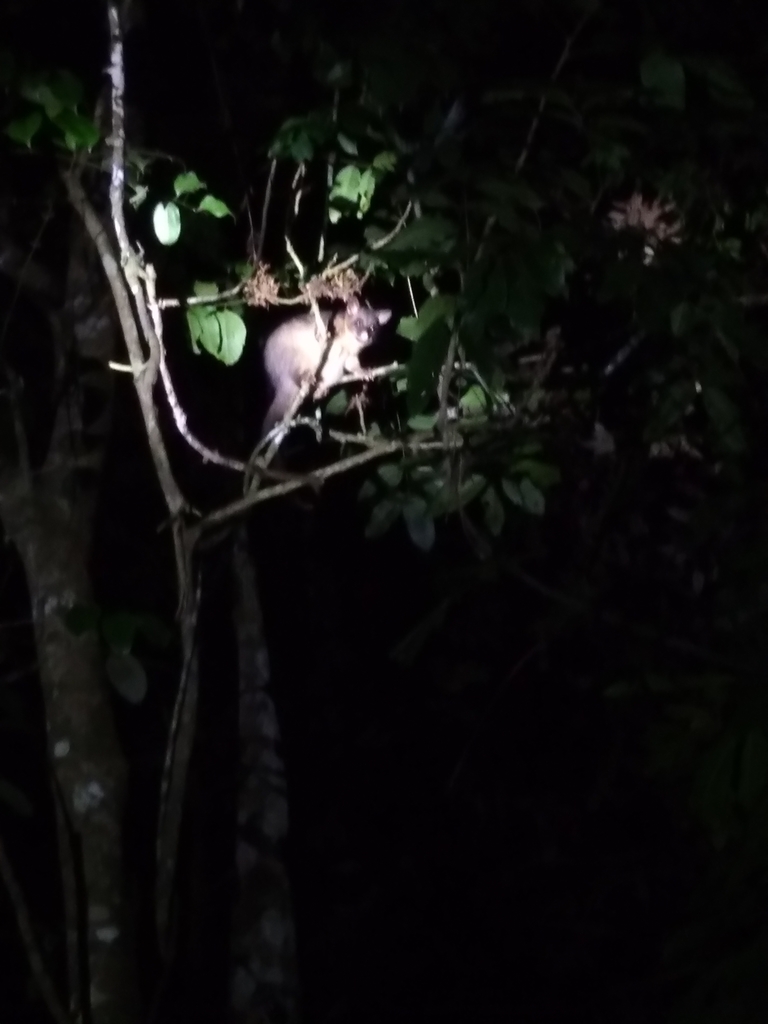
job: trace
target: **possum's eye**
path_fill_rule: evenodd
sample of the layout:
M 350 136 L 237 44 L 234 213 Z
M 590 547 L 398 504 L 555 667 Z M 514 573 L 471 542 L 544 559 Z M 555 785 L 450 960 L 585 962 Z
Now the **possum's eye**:
M 352 322 L 352 332 L 359 341 L 368 341 L 370 336 L 370 330 L 366 322 L 361 319 L 358 319 Z

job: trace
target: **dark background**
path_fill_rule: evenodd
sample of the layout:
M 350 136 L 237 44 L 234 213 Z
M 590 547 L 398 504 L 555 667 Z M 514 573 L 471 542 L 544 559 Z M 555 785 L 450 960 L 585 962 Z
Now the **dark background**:
M 412 1020 L 554 1024 L 565 1019 L 610 1024 L 657 1021 L 675 992 L 659 968 L 662 941 L 683 918 L 702 858 L 701 846 L 670 799 L 644 774 L 644 715 L 607 708 L 601 690 L 626 669 L 626 638 L 595 621 L 553 615 L 545 598 L 490 567 L 448 611 L 446 621 L 412 665 L 398 664 L 391 651 L 444 596 L 475 573 L 475 558 L 459 526 L 446 526 L 432 555 L 412 547 L 401 524 L 381 540 L 364 539 L 365 515 L 356 498 L 363 477 L 349 477 L 326 487 L 318 498 L 287 500 L 258 509 L 250 523 L 289 781 L 291 828 L 287 856 L 294 889 L 305 1019 L 312 1024 Z M 240 216 L 225 242 L 244 259 L 248 227 L 241 201 L 249 196 L 257 219 L 267 170 L 266 145 L 281 121 L 321 98 L 299 46 L 288 62 L 276 58 L 274 34 L 293 44 L 314 34 L 356 51 L 433 48 L 469 101 L 501 76 L 545 76 L 557 58 L 567 25 L 561 10 L 549 17 L 519 7 L 513 26 L 507 4 L 249 4 L 238 14 L 234 4 L 154 0 L 127 47 L 128 98 L 147 146 L 180 154 Z M 156 534 L 162 511 L 130 382 L 120 382 L 119 409 L 100 511 L 94 571 L 103 604 L 151 610 L 171 622 L 175 600 L 167 534 Z M 207 565 L 200 731 L 192 781 L 201 794 L 196 826 L 211 831 L 210 870 L 229 871 L 217 840 L 227 833 L 235 772 L 230 753 L 236 698 L 229 620 L 229 578 L 225 552 L 212 552 Z M 0 773 L 28 794 L 39 812 L 25 824 L 0 804 L 0 826 L 37 920 L 53 929 L 59 900 L 46 786 L 40 701 L 33 674 L 2 692 L 25 727 L 2 733 Z M 181 319 L 170 317 L 166 341 L 180 396 L 197 435 L 225 450 L 245 452 L 264 407 L 257 345 L 234 371 L 190 354 Z M 98 93 L 107 59 L 106 19 L 101 3 L 7 4 L 4 43 L 31 66 L 70 66 Z M 149 871 L 158 771 L 176 676 L 170 660 L 146 651 L 153 689 L 140 709 L 115 704 L 133 774 L 128 839 L 136 892 Z M 755 28 L 748 5 L 729 4 L 727 18 L 691 2 L 653 11 L 670 38 L 726 50 Z M 0 895 L 0 1021 L 44 1020 L 26 1000 L 26 970 L 5 896 Z M 182 961 L 175 984 L 186 995 L 185 1020 L 213 1020 L 227 977 L 216 932 L 202 942 L 210 957 L 203 978 Z M 570 499 L 554 505 L 545 536 L 522 525 L 512 547 L 537 543 L 543 576 L 570 556 L 576 510 Z M 206 508 L 237 492 L 226 472 L 198 467 L 180 442 L 170 442 L 185 485 Z M 0 560 L 0 619 L 26 618 L 23 576 L 11 551 Z M 20 627 L 5 648 L 9 665 L 34 661 L 31 633 Z M 645 32 L 647 8 L 624 3 L 621 15 L 628 34 Z M 582 72 L 610 76 L 611 56 L 603 54 Z M 273 322 L 267 314 L 253 314 L 248 326 L 255 338 Z M 33 334 L 32 313 L 20 305 L 17 330 Z M 382 293 L 400 314 L 407 312 L 407 295 Z M 157 965 L 147 949 L 145 990 L 150 993 Z M 578 347 L 583 327 L 574 311 L 570 342 Z M 28 179 L 19 201 L 34 203 L 35 182 Z M 161 265 L 166 294 L 180 283 Z M 279 228 L 267 245 L 277 252 Z

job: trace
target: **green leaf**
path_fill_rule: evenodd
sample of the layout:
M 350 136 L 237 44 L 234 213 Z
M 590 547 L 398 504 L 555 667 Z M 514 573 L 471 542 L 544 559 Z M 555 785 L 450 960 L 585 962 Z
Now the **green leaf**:
M 710 828 L 722 828 L 731 809 L 735 794 L 734 787 L 739 746 L 737 738 L 731 733 L 722 738 L 705 757 L 697 773 L 694 784 L 693 799 L 694 807 Z
M 352 81 L 352 65 L 351 61 L 337 61 L 328 71 L 325 77 L 325 83 L 332 88 L 344 88 Z
M 605 697 L 609 699 L 616 699 L 620 700 L 638 696 L 641 691 L 638 684 L 625 681 L 612 684 L 605 688 L 604 693 Z
M 461 482 L 456 503 L 456 507 L 464 507 L 471 503 L 487 486 L 487 481 L 485 477 L 479 474 L 473 474 Z
M 376 179 L 372 170 L 368 167 L 361 175 L 359 190 L 359 216 L 365 214 L 370 208 L 371 203 L 376 186 Z
M 368 211 L 376 186 L 376 178 L 372 169 L 368 168 L 361 172 L 358 167 L 350 165 L 342 168 L 337 174 L 329 195 L 329 201 L 340 200 L 357 208 L 357 216 L 361 216 Z
M 195 306 L 186 311 L 187 321 L 194 349 L 199 352 L 200 347 L 226 365 L 234 365 L 241 357 L 246 337 L 246 326 L 241 316 L 232 310 L 226 309 L 218 310 L 207 307 Z
M 106 670 L 108 679 L 118 694 L 131 704 L 140 704 L 146 695 L 148 686 L 146 673 L 140 662 L 131 653 L 121 653 L 113 651 L 108 657 L 106 663 Z
M 385 246 L 378 250 L 378 254 L 399 251 L 431 251 L 444 252 L 448 251 L 455 241 L 455 225 L 447 219 L 435 216 L 424 216 L 409 223 Z
M 33 138 L 37 133 L 41 126 L 43 121 L 43 116 L 40 111 L 36 110 L 24 117 L 11 121 L 4 130 L 6 135 L 18 144 L 29 147 Z
M 245 324 L 241 316 L 232 310 L 226 309 L 214 313 L 220 326 L 221 338 L 221 344 L 218 357 L 224 364 L 230 366 L 235 364 L 241 357 L 244 347 L 247 333 Z
M 387 532 L 400 515 L 401 507 L 399 503 L 390 499 L 385 499 L 374 507 L 365 531 L 365 536 L 370 539 L 377 538 Z
M 34 813 L 34 808 L 31 802 L 25 794 L 13 784 L 4 779 L 0 778 L 0 801 L 10 808 L 19 815 L 26 817 L 31 817 Z
M 394 170 L 397 164 L 397 155 L 391 151 L 383 151 L 375 156 L 372 162 L 372 166 L 373 170 L 383 173 L 390 172 Z
M 67 629 L 75 636 L 80 636 L 89 631 L 97 629 L 99 625 L 101 612 L 98 607 L 94 605 L 88 605 L 76 604 L 68 610 L 64 616 L 64 622 Z
M 335 136 L 336 130 L 329 118 L 325 115 L 312 114 L 308 116 L 288 118 L 282 125 L 269 150 L 269 158 L 282 158 L 289 157 L 297 163 L 301 164 L 309 161 L 314 157 L 316 146 L 324 144 Z
M 163 621 L 155 615 L 149 614 L 142 614 L 137 617 L 138 629 L 150 645 L 159 649 L 163 649 L 168 647 L 173 637 L 173 633 Z
M 358 156 L 358 148 L 355 140 L 341 132 L 338 132 L 337 139 L 340 147 L 347 155 L 354 156 Z
M 441 600 L 438 605 L 427 613 L 406 636 L 397 643 L 390 653 L 393 660 L 401 664 L 409 665 L 413 663 L 429 638 L 444 624 L 446 616 L 455 602 L 455 595 L 450 595 Z
M 420 334 L 418 316 L 405 316 L 400 319 L 396 331 L 396 333 L 410 341 L 415 341 Z
M 651 93 L 654 99 L 658 104 L 682 111 L 685 107 L 685 74 L 682 64 L 677 60 L 657 50 L 649 54 L 642 62 L 640 66 L 640 75 L 643 86 Z
M 541 320 L 544 309 L 544 296 L 531 286 L 530 281 L 520 280 L 509 292 L 507 304 L 507 313 L 512 324 L 516 327 L 525 335 L 529 337 L 540 333 Z
M 219 293 L 219 287 L 215 282 L 196 280 L 193 285 L 193 292 L 196 297 L 201 298 L 215 298 Z
M 339 198 L 356 205 L 360 189 L 361 175 L 359 168 L 353 165 L 349 165 L 342 168 L 337 172 L 329 197 L 332 200 Z
M 409 416 L 421 412 L 436 390 L 436 385 L 450 342 L 450 332 L 447 324 L 443 321 L 437 321 L 428 329 L 414 346 L 411 357 L 407 364 L 407 396 Z
M 432 496 L 431 507 L 432 516 L 436 517 L 454 512 L 468 505 L 488 487 L 488 480 L 481 474 L 473 474 L 462 480 L 457 490 L 454 481 L 446 478 L 441 479 L 436 477 L 427 489 Z
M 0 87 L 8 87 L 14 79 L 16 72 L 16 64 L 13 55 L 7 50 L 0 50 Z
M 60 129 L 64 137 L 63 141 L 67 149 L 74 152 L 82 149 L 90 151 L 100 140 L 100 133 L 93 121 L 71 110 L 63 109 L 57 114 L 51 117 L 51 121 Z
M 168 203 L 158 203 L 153 212 L 153 226 L 156 236 L 161 244 L 169 246 L 175 244 L 180 237 L 181 225 L 181 218 L 178 206 L 174 202 Z
M 477 182 L 477 186 L 480 192 L 497 204 L 504 206 L 515 204 L 535 212 L 545 205 L 543 201 L 533 189 L 519 178 L 510 178 L 501 179 L 493 178 L 482 179 Z
M 674 337 L 680 337 L 686 333 L 688 333 L 695 322 L 696 309 L 686 302 L 683 302 L 674 307 L 670 315 L 670 324 L 672 333 Z
M 510 467 L 510 471 L 520 475 L 527 475 L 533 483 L 542 488 L 546 489 L 560 482 L 561 476 L 559 468 L 551 464 L 528 458 L 523 458 L 515 461 Z
M 385 463 L 377 467 L 377 475 L 386 486 L 392 489 L 396 489 L 401 483 L 403 474 L 401 465 L 394 463 Z
M 456 300 L 454 296 L 437 294 L 426 299 L 418 313 L 417 317 L 403 317 L 398 324 L 397 333 L 411 341 L 415 342 L 419 339 L 438 321 L 450 322 L 456 307 Z
M 194 306 L 186 309 L 186 317 L 192 343 L 193 351 L 198 355 L 202 349 L 209 351 L 218 347 L 218 325 L 206 307 Z
M 205 185 L 194 171 L 190 171 L 181 174 L 176 177 L 173 183 L 174 194 L 177 198 L 183 195 L 193 193 L 204 189 Z
M 77 77 L 67 70 L 60 70 L 55 72 L 47 79 L 50 91 L 62 107 L 74 111 L 82 101 L 84 96 L 84 91 L 82 83 Z
M 486 280 L 478 311 L 488 316 L 506 312 L 509 292 L 507 274 L 508 268 L 500 261 L 494 261 Z
M 42 107 L 49 118 L 54 118 L 66 107 L 45 76 L 30 76 L 21 83 L 19 91 L 21 96 L 29 102 Z
M 764 791 L 768 774 L 768 740 L 761 729 L 752 729 L 746 737 L 742 750 L 737 785 L 737 796 L 740 803 L 747 809 L 753 808 Z
M 545 499 L 542 493 L 527 476 L 521 482 L 519 488 L 523 508 L 533 515 L 540 516 L 544 514 L 546 505 Z
M 718 440 L 724 449 L 734 454 L 738 454 L 744 451 L 746 444 L 741 424 L 741 418 L 737 407 L 721 389 L 706 385 L 702 390 L 702 400 L 709 419 L 718 436 Z
M 315 150 L 312 139 L 309 134 L 303 133 L 298 133 L 291 141 L 289 149 L 292 159 L 297 163 L 304 163 L 313 159 Z
M 228 216 L 234 216 L 229 208 L 223 201 L 207 193 L 201 200 L 197 207 L 197 212 L 203 213 L 207 213 L 219 219 Z
M 490 534 L 495 537 L 499 536 L 503 529 L 505 518 L 505 512 L 504 507 L 494 487 L 489 487 L 483 492 L 481 500 L 484 510 L 484 515 L 486 526 Z
M 484 389 L 479 384 L 474 384 L 462 395 L 459 401 L 460 407 L 468 414 L 477 414 L 485 411 L 488 403 L 488 398 Z
M 742 82 L 738 79 L 731 67 L 721 60 L 703 57 L 684 58 L 684 65 L 693 72 L 702 76 L 707 82 L 711 98 L 723 106 L 737 109 L 750 110 L 754 108 L 754 101 Z
M 597 138 L 592 140 L 592 146 L 584 161 L 584 167 L 593 166 L 599 170 L 616 178 L 623 174 L 632 154 L 628 147 L 614 140 Z
M 325 406 L 325 414 L 332 416 L 340 416 L 345 414 L 349 406 L 349 395 L 346 389 L 341 388 L 332 396 Z
M 575 262 L 561 241 L 550 236 L 543 236 L 529 251 L 526 258 L 526 269 L 541 291 L 552 297 L 558 297 L 566 294 L 568 279 L 575 269 Z
M 511 503 L 519 507 L 523 507 L 523 499 L 519 484 L 515 481 L 506 478 L 502 478 L 501 483 L 502 489 L 505 495 Z
M 589 179 L 570 168 L 560 168 L 558 172 L 564 188 L 571 192 L 580 200 L 587 203 L 591 201 L 593 196 L 593 189 Z
M 136 633 L 139 627 L 140 621 L 137 615 L 126 612 L 118 612 L 114 613 L 106 613 L 102 616 L 101 625 L 102 634 L 106 643 L 115 653 L 127 653 L 132 649 Z
M 427 431 L 431 430 L 435 427 L 437 420 L 437 413 L 431 413 L 429 414 L 418 414 L 410 417 L 407 422 L 408 427 L 414 431 Z
M 410 499 L 403 508 L 402 514 L 409 536 L 416 547 L 425 552 L 430 551 L 434 545 L 436 533 L 434 521 L 428 510 L 427 503 L 422 499 Z
M 655 440 L 661 437 L 678 424 L 696 397 L 695 384 L 689 380 L 675 382 L 669 387 L 646 432 L 648 440 Z
M 646 685 L 649 692 L 657 694 L 673 694 L 677 692 L 674 682 L 667 676 L 654 673 L 649 673 L 646 677 Z

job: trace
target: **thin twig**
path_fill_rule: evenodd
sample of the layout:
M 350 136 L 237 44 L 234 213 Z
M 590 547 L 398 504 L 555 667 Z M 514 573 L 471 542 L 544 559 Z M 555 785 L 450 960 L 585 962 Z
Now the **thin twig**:
M 208 305 L 219 305 L 228 300 L 239 298 L 247 282 L 241 282 L 231 288 L 213 295 L 201 296 L 190 296 L 183 299 L 169 298 L 162 298 L 157 301 L 158 306 L 161 310 L 173 308 L 184 308 Z
M 540 125 L 547 102 L 547 96 L 546 91 L 542 91 L 537 110 L 531 122 L 523 145 L 514 167 L 515 174 L 520 175 L 529 157 L 534 139 Z M 596 9 L 596 5 L 587 8 L 571 34 L 567 38 L 555 67 L 550 77 L 550 87 L 557 81 L 571 53 L 574 44 Z M 491 215 L 485 224 L 476 256 L 478 258 L 496 222 L 496 215 Z
M 268 212 L 270 206 L 273 186 L 277 163 L 276 157 L 271 162 L 262 207 L 260 229 L 256 259 L 257 265 L 261 262 L 265 241 Z
M 330 204 L 330 195 L 333 184 L 333 173 L 335 161 L 335 152 L 331 150 L 328 157 L 326 173 L 326 183 L 325 206 L 318 247 L 317 264 L 323 264 L 325 253 L 326 231 L 328 219 L 328 212 Z M 332 122 L 335 126 L 338 121 L 338 112 L 340 96 L 340 92 L 338 88 L 334 92 L 332 115 Z
M 545 646 L 545 642 L 541 640 L 531 647 L 517 662 L 501 681 L 471 735 L 467 741 L 450 777 L 444 795 L 449 795 L 464 767 L 471 752 L 502 697 L 511 683 L 534 656 L 541 652 Z
M 52 980 L 45 966 L 40 948 L 37 942 L 29 913 L 24 896 L 4 847 L 0 839 L 0 874 L 11 904 L 32 975 L 46 1007 L 57 1024 L 73 1024 L 73 1020 L 66 1011 L 59 998 Z
M 28 443 L 28 438 L 20 401 L 23 388 L 23 381 L 19 374 L 10 366 L 6 364 L 3 369 L 8 380 L 8 386 L 7 390 L 17 448 L 16 454 L 20 473 L 24 479 L 28 481 L 31 487 L 31 466 Z
M 369 245 L 368 250 L 361 251 L 336 264 L 332 264 L 318 275 L 320 279 L 325 279 L 353 266 L 369 251 L 375 252 L 389 244 L 402 230 L 413 207 L 413 202 L 409 202 L 405 210 L 392 230 L 381 238 Z
M 418 308 L 416 302 L 412 284 L 411 276 L 407 274 L 406 280 L 413 313 L 414 317 L 418 317 Z
M 183 800 L 178 788 L 185 781 L 187 764 L 179 765 L 179 752 L 188 761 L 191 751 L 189 739 L 183 745 L 178 742 L 180 736 L 189 737 L 194 725 L 198 690 L 197 679 L 198 666 L 196 645 L 192 641 L 185 651 L 167 739 L 160 785 L 156 840 L 156 859 L 158 874 L 164 886 L 156 894 L 156 917 L 159 939 L 162 947 L 166 946 L 171 898 L 171 885 L 174 875 L 178 836 Z M 196 633 L 201 597 L 201 578 L 198 576 L 189 613 L 191 635 Z
M 136 382 L 143 382 L 151 378 L 150 360 L 144 359 L 138 326 L 135 320 L 131 298 L 110 240 L 98 216 L 87 199 L 79 181 L 70 174 L 64 174 L 64 180 L 70 202 L 83 221 L 84 226 L 95 246 L 110 287 Z M 183 498 L 173 476 L 167 454 L 159 430 L 149 388 L 145 386 L 139 391 L 140 403 L 150 444 L 150 448 L 166 502 L 172 515 L 178 514 L 184 506 Z
M 448 421 L 448 406 L 452 373 L 458 349 L 458 331 L 455 327 L 451 333 L 448 349 L 441 371 L 438 391 L 439 399 L 439 408 L 437 422 L 438 431 L 442 436 L 446 432 Z
M 587 617 L 591 617 L 607 625 L 625 630 L 643 640 L 654 640 L 675 651 L 734 672 L 749 674 L 756 674 L 763 671 L 758 664 L 751 665 L 744 662 L 734 662 L 683 638 L 670 636 L 651 627 L 633 621 L 614 611 L 600 610 L 595 601 L 589 598 L 582 598 L 559 590 L 534 577 L 515 563 L 507 561 L 504 566 L 507 571 L 525 585 L 542 596 L 570 611 Z
M 394 454 L 411 454 L 427 451 L 439 452 L 447 449 L 448 445 L 440 440 L 406 441 L 393 440 L 336 462 L 328 466 L 315 470 L 309 475 L 271 487 L 250 491 L 242 498 L 213 512 L 200 522 L 193 529 L 198 535 L 214 527 L 219 526 L 241 516 L 257 504 L 280 497 L 306 487 L 315 486 L 320 482 L 350 471 L 368 462 Z M 452 444 L 461 444 L 458 439 Z
M 205 14 L 203 5 L 198 1 L 195 5 L 201 28 L 201 35 L 209 60 L 213 82 L 222 116 L 223 123 L 228 136 L 234 162 L 245 196 L 245 207 L 250 229 L 250 236 L 252 241 L 254 236 L 254 226 L 251 208 L 250 197 L 253 191 L 249 175 L 246 174 L 245 168 L 238 143 L 231 112 L 227 99 L 219 70 L 219 65 L 216 59 L 214 46 L 210 45 L 211 33 L 205 21 Z
M 392 230 L 375 242 L 371 243 L 368 249 L 354 254 L 339 263 L 332 263 L 318 274 L 311 277 L 305 281 L 305 288 L 296 296 L 278 296 L 270 300 L 274 305 L 288 306 L 301 305 L 310 305 L 309 293 L 315 281 L 324 281 L 355 265 L 368 252 L 375 252 L 389 244 L 403 228 L 412 208 L 410 202 Z M 247 282 L 242 282 L 229 289 L 214 295 L 200 296 L 190 296 L 183 299 L 171 298 L 158 298 L 158 306 L 161 310 L 175 308 L 184 308 L 208 305 L 219 305 L 226 301 L 239 298 Z M 265 204 L 269 202 L 274 162 L 273 161 Z M 298 259 L 297 253 L 288 251 L 295 263 Z M 296 266 L 303 268 L 300 259 Z
M 113 294 L 134 375 L 134 383 L 156 472 L 171 519 L 178 593 L 178 616 L 183 662 L 188 664 L 194 653 L 196 611 L 192 571 L 194 535 L 186 527 L 183 517 L 187 504 L 173 474 L 158 419 L 153 390 L 162 361 L 161 315 L 154 293 L 154 272 L 146 267 L 129 241 L 124 218 L 125 190 L 125 154 L 123 41 L 117 2 L 110 0 L 108 7 L 110 38 L 110 65 L 112 124 L 110 136 L 110 201 L 113 226 L 119 249 L 120 261 L 118 266 L 112 242 L 89 203 L 75 174 L 67 175 L 65 180 L 72 204 L 78 210 L 97 249 Z M 183 697 L 187 710 L 182 717 L 183 731 L 176 744 L 170 739 L 172 768 L 168 791 L 167 827 L 158 832 L 157 896 L 156 913 L 161 950 L 167 953 L 170 899 L 178 854 L 181 809 L 185 788 L 194 724 L 196 678 L 193 673 Z M 141 337 L 149 348 L 149 357 L 145 362 Z M 174 757 L 174 747 L 178 747 L 179 757 Z

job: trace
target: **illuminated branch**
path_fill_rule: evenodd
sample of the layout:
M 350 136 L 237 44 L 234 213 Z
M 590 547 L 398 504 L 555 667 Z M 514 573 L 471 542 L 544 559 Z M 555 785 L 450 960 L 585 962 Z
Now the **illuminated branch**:
M 413 203 L 409 202 L 405 210 L 392 230 L 387 234 L 375 242 L 371 243 L 368 251 L 374 252 L 383 248 L 397 236 L 403 228 L 413 208 Z M 320 279 L 327 278 L 353 266 L 366 254 L 365 249 L 347 258 L 339 263 L 332 263 L 318 275 Z
M 192 588 L 192 560 L 193 540 L 182 519 L 188 506 L 174 477 L 158 421 L 153 391 L 163 360 L 160 312 L 154 293 L 154 271 L 148 271 L 128 238 L 124 216 L 125 192 L 125 154 L 123 41 L 117 3 L 108 2 L 112 126 L 110 136 L 110 201 L 112 222 L 119 249 L 119 265 L 114 255 L 112 243 L 85 196 L 79 181 L 73 173 L 64 178 L 71 201 L 80 214 L 96 246 L 112 290 L 134 375 L 134 382 L 157 475 L 171 519 L 179 599 L 178 612 L 183 660 L 186 667 L 195 659 L 194 637 L 196 617 L 195 595 Z M 178 742 L 169 741 L 173 766 L 167 788 L 161 792 L 158 833 L 158 864 L 156 919 L 161 950 L 167 954 L 171 894 L 179 841 L 181 812 L 192 745 L 197 694 L 195 686 L 190 685 L 184 694 L 184 708 Z M 145 362 L 141 342 L 142 336 L 149 350 L 149 357 Z
M 285 495 L 350 471 L 373 460 L 400 453 L 407 454 L 430 451 L 444 451 L 450 446 L 460 446 L 463 442 L 461 438 L 448 442 L 430 439 L 429 435 L 420 435 L 424 440 L 417 438 L 376 443 L 375 447 L 366 445 L 368 450 L 340 460 L 330 465 L 316 470 L 311 474 L 267 488 L 251 490 L 242 498 L 213 512 L 193 528 L 199 534 L 238 518 L 256 505 Z

